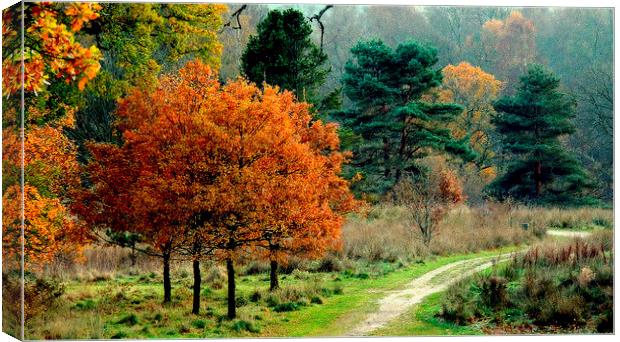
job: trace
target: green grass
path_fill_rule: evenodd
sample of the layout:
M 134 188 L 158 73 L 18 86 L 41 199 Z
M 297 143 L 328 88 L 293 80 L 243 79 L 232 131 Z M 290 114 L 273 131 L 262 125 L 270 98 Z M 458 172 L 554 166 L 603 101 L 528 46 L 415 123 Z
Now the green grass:
M 491 256 L 515 250 L 518 247 L 508 247 L 491 251 L 440 257 L 403 267 L 384 275 L 363 279 L 342 273 L 311 273 L 302 277 L 287 275 L 281 276 L 281 287 L 302 287 L 312 283 L 324 289 L 326 294 L 319 296 L 320 300 L 310 299 L 291 311 L 278 312 L 266 304 L 264 299 L 257 301 L 249 300 L 257 288 L 266 296 L 269 283 L 267 274 L 238 277 L 237 297 L 244 298 L 245 305 L 238 308 L 238 320 L 226 320 L 226 288 L 203 290 L 201 313 L 199 316 L 191 315 L 191 277 L 173 278 L 173 304 L 161 305 L 163 295 L 160 280 L 139 276 L 125 276 L 94 282 L 71 282 L 66 284 L 66 291 L 61 304 L 41 316 L 27 322 L 27 338 L 32 339 L 62 338 L 66 339 L 111 338 L 172 338 L 276 336 L 339 336 L 349 331 L 369 313 L 376 309 L 377 302 L 387 291 L 403 287 L 415 277 L 452 262 L 485 256 Z

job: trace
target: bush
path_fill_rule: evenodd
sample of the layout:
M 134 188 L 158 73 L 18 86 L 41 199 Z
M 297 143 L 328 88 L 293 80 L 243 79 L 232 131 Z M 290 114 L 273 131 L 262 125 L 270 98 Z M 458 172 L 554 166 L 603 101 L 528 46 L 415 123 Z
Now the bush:
M 290 302 L 278 304 L 273 307 L 274 312 L 286 312 L 299 310 L 300 306 L 301 307 L 306 305 L 302 302 L 300 301 L 296 302 Z
M 506 292 L 506 286 L 507 282 L 506 279 L 498 276 L 490 276 L 482 279 L 480 295 L 484 306 L 497 310 L 504 308 L 508 300 Z
M 122 331 L 119 331 L 110 337 L 113 339 L 124 339 L 128 337 L 128 334 L 126 332 Z
M 124 316 L 118 321 L 115 323 L 120 324 L 124 324 L 130 326 L 132 326 L 138 323 L 138 318 L 135 313 L 131 313 Z
M 317 296 L 313 296 L 311 299 L 311 303 L 314 304 L 323 304 L 323 299 L 322 301 L 321 297 Z
M 24 310 L 27 318 L 31 319 L 47 311 L 57 303 L 65 291 L 64 285 L 56 280 L 39 278 L 31 273 L 25 273 L 24 278 Z M 14 303 L 21 303 L 21 281 L 19 273 L 16 272 L 12 273 L 2 273 L 3 287 L 3 295 L 4 307 L 8 310 L 10 315 L 16 318 L 21 317 L 20 306 Z
M 236 306 L 237 308 L 245 306 L 248 304 L 248 300 L 244 297 L 240 296 L 236 298 Z
M 221 284 L 227 279 L 226 276 L 226 271 L 221 267 L 217 265 L 213 265 L 207 270 L 206 274 L 205 281 L 215 288 L 214 284 Z
M 339 272 L 343 270 L 343 265 L 340 259 L 335 256 L 330 254 L 326 256 L 322 259 L 321 260 L 317 269 L 317 271 L 322 272 Z
M 244 320 L 235 320 L 232 325 L 232 329 L 236 331 L 236 332 L 247 331 L 253 333 L 258 333 L 261 331 L 260 330 L 256 325 L 251 322 Z
M 192 326 L 199 329 L 204 329 L 206 326 L 206 322 L 203 320 L 195 320 L 192 322 Z
M 261 300 L 262 296 L 261 292 L 257 290 L 255 290 L 250 296 L 249 298 L 251 302 L 257 302 Z
M 251 260 L 242 271 L 241 273 L 245 275 L 252 275 L 268 273 L 270 269 L 270 267 L 269 263 L 263 261 L 253 260 Z
M 95 302 L 91 299 L 84 299 L 86 300 L 79 301 L 75 304 L 75 308 L 83 310 L 87 310 L 95 308 Z

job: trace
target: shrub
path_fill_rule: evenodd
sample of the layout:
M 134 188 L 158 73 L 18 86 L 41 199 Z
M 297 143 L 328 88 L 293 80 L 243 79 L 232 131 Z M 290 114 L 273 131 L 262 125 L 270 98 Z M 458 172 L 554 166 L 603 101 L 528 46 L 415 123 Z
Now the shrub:
M 569 332 L 576 328 L 595 329 L 600 332 L 612 332 L 611 326 L 613 294 L 613 260 L 605 254 L 611 252 L 611 247 L 603 240 L 611 236 L 597 236 L 586 240 L 578 239 L 562 243 L 547 243 L 533 247 L 525 254 L 514 258 L 506 264 L 493 270 L 491 275 L 470 277 L 449 288 L 443 301 L 440 316 L 446 320 L 461 324 L 469 324 L 474 320 L 485 326 L 493 322 L 500 322 L 520 328 L 533 325 L 554 326 Z
M 117 324 L 124 324 L 130 326 L 132 326 L 138 323 L 138 318 L 135 313 L 131 313 L 124 316 L 118 321 L 117 320 Z
M 192 326 L 199 329 L 204 329 L 206 326 L 206 322 L 203 320 L 195 320 L 192 322 Z
M 124 339 L 128 337 L 128 334 L 126 332 L 122 331 L 119 331 L 110 337 L 113 339 Z
M 75 305 L 75 308 L 83 310 L 87 310 L 95 308 L 95 302 L 91 299 L 85 299 L 85 300 L 77 302 Z
M 247 331 L 253 333 L 258 333 L 261 331 L 260 330 L 256 325 L 251 322 L 244 320 L 235 320 L 232 325 L 232 329 L 236 331 L 236 332 Z
M 257 260 L 253 260 L 248 263 L 244 269 L 243 268 L 242 274 L 248 275 L 252 275 L 261 274 L 269 272 L 270 268 L 270 266 L 268 262 Z
M 251 302 L 257 302 L 261 300 L 262 296 L 261 292 L 257 290 L 256 290 L 254 291 L 253 291 L 249 298 Z
M 215 288 L 213 285 L 215 284 L 219 284 L 223 283 L 226 279 L 226 274 L 225 270 L 221 267 L 217 265 L 213 265 L 207 270 L 206 274 L 205 281 Z
M 65 290 L 64 286 L 58 280 L 40 278 L 31 273 L 25 273 L 23 286 L 24 294 L 24 310 L 27 318 L 31 319 L 45 312 L 58 303 Z M 3 306 L 13 318 L 17 318 L 21 317 L 20 306 L 14 304 L 21 302 L 22 283 L 18 272 L 4 273 L 2 274 L 3 288 Z
M 339 272 L 343 270 L 343 266 L 341 260 L 334 255 L 330 254 L 321 259 L 321 260 L 319 265 L 317 269 L 317 271 L 322 272 Z
M 300 307 L 305 306 L 303 302 L 297 301 L 299 302 L 289 302 L 278 304 L 272 308 L 276 312 L 286 312 L 299 310 Z
M 248 300 L 244 297 L 242 296 L 240 296 L 236 298 L 236 307 L 242 307 L 247 305 L 248 304 Z
M 323 304 L 323 299 L 322 301 L 321 297 L 317 296 L 313 296 L 311 299 L 311 303 L 314 304 Z

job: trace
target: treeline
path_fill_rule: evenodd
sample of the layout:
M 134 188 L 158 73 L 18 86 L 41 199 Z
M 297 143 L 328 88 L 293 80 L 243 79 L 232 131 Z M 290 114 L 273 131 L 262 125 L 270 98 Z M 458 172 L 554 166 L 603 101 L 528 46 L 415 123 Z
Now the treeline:
M 451 205 L 462 202 L 461 178 L 469 201 L 516 199 L 527 203 L 563 205 L 590 204 L 605 196 L 593 190 L 602 189 L 582 167 L 583 155 L 572 152 L 566 141 L 575 130 L 576 99 L 563 93 L 559 78 L 529 55 L 534 24 L 521 13 L 500 11 L 481 23 L 480 41 L 490 59 L 464 58 L 442 68 L 440 49 L 400 26 L 393 42 L 379 39 L 353 40 L 341 35 L 339 46 L 332 41 L 335 28 L 365 22 L 359 15 L 384 10 L 382 23 L 399 8 L 365 7 L 343 16 L 339 7 L 324 7 L 311 16 L 294 9 L 267 11 L 258 6 L 232 7 L 210 4 L 25 3 L 25 117 L 20 116 L 20 7 L 3 11 L 3 138 L 3 259 L 18 276 L 23 219 L 27 269 L 41 266 L 59 256 L 75 257 L 83 245 L 98 238 L 162 258 L 165 303 L 171 301 L 170 260 L 177 257 L 192 261 L 194 273 L 194 314 L 200 310 L 200 262 L 209 257 L 225 262 L 228 270 L 228 317 L 235 317 L 235 260 L 242 254 L 271 261 L 271 289 L 278 288 L 277 267 L 292 254 L 313 258 L 338 247 L 343 216 L 357 207 L 356 197 L 372 202 L 393 199 L 395 188 L 412 188 L 397 195 L 416 194 L 435 171 L 422 161 L 431 155 L 441 159 L 446 166 L 435 188 L 402 202 L 425 204 L 430 195 L 439 198 L 429 231 Z M 336 62 L 342 46 L 347 46 L 345 62 Z M 22 155 L 24 159 L 24 185 L 20 184 Z M 401 15 L 419 15 L 412 7 Z M 591 83 L 592 87 L 607 86 L 604 81 Z M 424 15 L 441 14 L 436 7 Z M 20 148 L 23 123 L 24 155 Z M 24 219 L 19 201 L 24 196 Z M 474 47 L 478 40 L 464 36 Z M 328 24 L 338 18 L 342 26 Z M 452 27 L 466 35 L 467 29 Z
M 342 86 L 342 78 L 353 47 L 359 40 L 378 39 L 393 49 L 402 43 L 413 40 L 434 46 L 437 50 L 436 68 L 443 69 L 445 76 L 450 67 L 466 62 L 481 69 L 504 84 L 498 95 L 515 95 L 519 82 L 519 77 L 527 72 L 527 65 L 534 63 L 545 65 L 561 79 L 560 89 L 575 100 L 575 132 L 566 138 L 565 145 L 585 167 L 595 185 L 591 191 L 593 196 L 607 202 L 611 201 L 613 192 L 613 62 L 613 16 L 611 11 L 603 9 L 567 8 L 530 8 L 414 6 L 336 6 L 324 12 L 320 19 L 324 29 L 322 49 L 327 56 L 331 71 L 320 91 L 323 96 Z M 225 44 L 222 71 L 227 77 L 234 77 L 240 73 L 238 59 L 232 58 L 241 54 L 249 36 L 273 6 L 250 5 L 241 14 L 243 30 L 225 31 L 220 35 L 224 42 L 229 41 L 237 44 Z M 297 5 L 298 9 L 308 18 L 320 13 L 324 5 Z M 480 184 L 468 182 L 472 190 L 467 192 L 471 200 L 479 201 Z M 314 19 L 311 23 L 314 29 L 313 37 L 317 44 L 321 41 L 321 27 Z M 500 139 L 490 141 L 494 150 L 501 150 Z M 345 110 L 353 105 L 346 96 L 342 98 Z

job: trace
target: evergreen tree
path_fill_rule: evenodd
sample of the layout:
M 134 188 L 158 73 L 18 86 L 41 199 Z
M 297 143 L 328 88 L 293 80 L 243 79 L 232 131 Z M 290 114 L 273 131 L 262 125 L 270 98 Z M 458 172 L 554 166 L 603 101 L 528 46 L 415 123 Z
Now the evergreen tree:
M 562 204 L 589 201 L 587 197 L 582 197 L 582 191 L 589 186 L 587 175 L 575 157 L 569 153 L 560 141 L 560 137 L 573 133 L 576 129 L 571 121 L 575 115 L 575 101 L 559 91 L 559 78 L 539 65 L 533 65 L 521 79 L 517 94 L 513 97 L 505 97 L 496 102 L 495 109 L 499 113 L 493 120 L 501 136 L 504 150 L 510 154 L 511 159 L 504 174 L 492 183 L 490 189 L 494 196 L 501 199 L 510 196 L 522 201 L 537 203 L 547 203 Z
M 251 36 L 241 59 L 242 65 L 242 72 L 246 78 L 260 86 L 264 82 L 292 91 L 301 100 L 311 102 L 319 102 L 316 96 L 317 88 L 323 84 L 330 69 L 324 65 L 328 58 L 311 39 L 312 29 L 311 25 L 301 12 L 293 9 L 287 9 L 283 11 L 277 10 L 270 11 L 265 19 L 259 23 L 256 35 Z
M 474 156 L 467 143 L 467 138 L 459 141 L 453 138 L 446 125 L 462 112 L 462 107 L 456 104 L 437 104 L 426 102 L 421 97 L 430 89 L 439 86 L 442 80 L 441 70 L 432 68 L 437 61 L 437 51 L 432 47 L 413 42 L 402 44 L 393 50 L 381 41 L 375 40 L 357 43 L 352 49 L 353 59 L 346 64 L 343 79 L 344 94 L 353 102 L 353 108 L 339 114 L 347 137 L 343 139 L 345 144 L 353 150 L 354 158 L 351 171 L 355 173 L 360 172 L 362 180 L 355 183 L 355 190 L 359 192 L 382 194 L 391 189 L 404 173 L 420 174 L 424 171 L 415 161 L 433 152 L 446 152 L 469 159 Z

